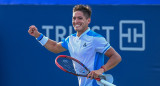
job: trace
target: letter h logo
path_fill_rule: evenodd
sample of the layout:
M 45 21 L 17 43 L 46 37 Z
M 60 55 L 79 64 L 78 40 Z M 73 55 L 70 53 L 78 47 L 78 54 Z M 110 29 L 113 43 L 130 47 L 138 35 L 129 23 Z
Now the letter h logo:
M 119 30 L 120 36 L 119 35 L 120 39 L 120 43 L 118 44 L 120 44 L 120 48 L 121 50 L 132 51 L 144 51 L 145 49 L 145 22 L 142 20 L 121 20 L 119 24 L 120 32 Z

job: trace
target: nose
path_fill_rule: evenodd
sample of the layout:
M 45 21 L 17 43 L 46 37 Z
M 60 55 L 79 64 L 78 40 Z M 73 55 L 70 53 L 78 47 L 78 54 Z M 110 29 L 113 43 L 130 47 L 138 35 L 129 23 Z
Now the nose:
M 78 23 L 79 21 L 76 17 L 73 21 L 74 23 Z

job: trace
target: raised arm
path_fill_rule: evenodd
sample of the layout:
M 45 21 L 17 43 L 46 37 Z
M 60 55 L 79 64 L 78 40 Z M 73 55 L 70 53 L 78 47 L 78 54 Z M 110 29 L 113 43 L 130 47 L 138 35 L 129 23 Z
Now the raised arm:
M 47 38 L 46 41 L 46 43 L 44 45 L 45 48 L 54 53 L 59 53 L 65 51 L 66 51 L 66 49 L 62 47 L 61 43 L 57 43 L 57 42 Z M 38 30 L 34 25 L 33 25 L 29 27 L 28 33 L 32 36 L 36 38 L 40 37 L 41 34 Z M 44 36 L 42 39 L 45 38 Z M 40 38 L 40 40 L 41 40 L 41 39 Z

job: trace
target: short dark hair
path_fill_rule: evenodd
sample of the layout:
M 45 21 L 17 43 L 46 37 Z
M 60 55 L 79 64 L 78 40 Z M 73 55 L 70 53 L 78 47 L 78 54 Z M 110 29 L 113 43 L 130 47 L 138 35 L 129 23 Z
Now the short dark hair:
M 82 11 L 84 15 L 87 19 L 90 18 L 91 18 L 91 12 L 92 12 L 90 7 L 87 5 L 76 5 L 75 7 L 74 5 L 73 12 L 80 11 Z

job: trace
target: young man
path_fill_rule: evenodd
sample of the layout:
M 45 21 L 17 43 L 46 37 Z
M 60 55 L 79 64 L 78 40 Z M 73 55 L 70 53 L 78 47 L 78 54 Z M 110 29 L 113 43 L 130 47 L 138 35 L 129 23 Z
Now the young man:
M 85 77 L 78 77 L 79 82 L 79 86 L 97 86 L 97 84 L 95 80 L 91 80 L 95 78 L 96 78 L 103 73 L 111 69 L 117 65 L 121 60 L 121 58 L 119 54 L 115 51 L 105 39 L 105 38 L 98 34 L 92 31 L 88 26 L 90 24 L 91 20 L 91 10 L 89 6 L 81 5 L 76 5 L 73 9 L 73 13 L 72 22 L 74 29 L 78 32 L 69 36 L 63 41 L 58 43 L 50 39 L 49 39 L 39 32 L 37 28 L 34 25 L 30 26 L 28 31 L 30 35 L 36 37 L 42 45 L 50 51 L 55 53 L 59 53 L 64 51 L 69 50 L 71 57 L 73 57 L 79 60 L 80 61 L 90 69 L 92 71 L 88 74 L 87 78 Z M 104 57 L 105 54 L 109 58 L 108 62 L 104 65 L 103 61 Z M 88 79 L 89 78 L 91 79 Z

